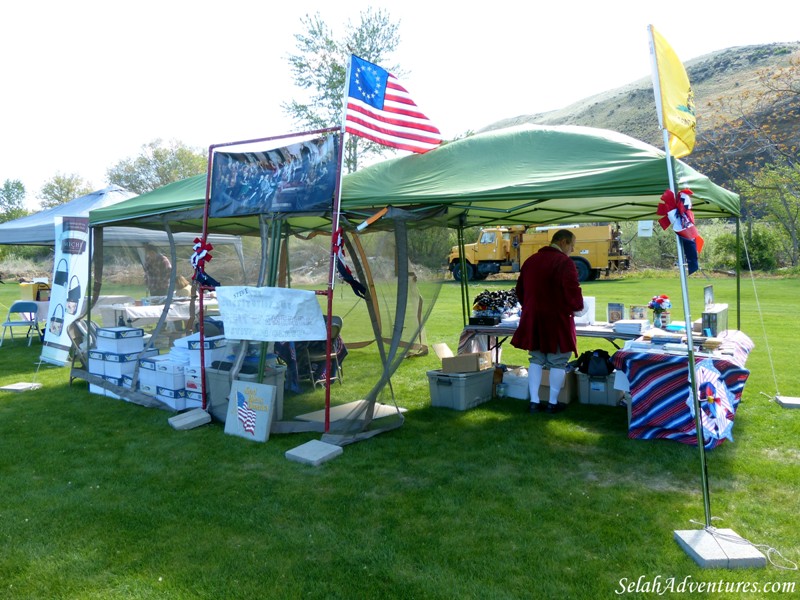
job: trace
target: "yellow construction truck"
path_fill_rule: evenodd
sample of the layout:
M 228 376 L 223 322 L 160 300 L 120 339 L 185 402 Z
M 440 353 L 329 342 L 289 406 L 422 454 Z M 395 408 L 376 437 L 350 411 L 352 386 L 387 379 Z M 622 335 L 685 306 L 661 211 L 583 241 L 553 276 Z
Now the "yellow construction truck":
M 531 225 L 498 226 L 481 228 L 478 243 L 464 244 L 467 280 L 481 280 L 492 274 L 519 272 L 521 266 L 527 258 L 549 243 L 555 230 L 565 228 L 573 230 L 576 236 L 575 249 L 571 257 L 575 263 L 580 281 L 594 280 L 603 272 L 607 275 L 612 272 L 629 268 L 629 255 L 621 248 L 621 234 L 618 226 L 609 224 L 596 226 L 538 227 Z M 462 269 L 458 246 L 453 246 L 448 258 L 449 268 L 455 280 L 461 281 Z

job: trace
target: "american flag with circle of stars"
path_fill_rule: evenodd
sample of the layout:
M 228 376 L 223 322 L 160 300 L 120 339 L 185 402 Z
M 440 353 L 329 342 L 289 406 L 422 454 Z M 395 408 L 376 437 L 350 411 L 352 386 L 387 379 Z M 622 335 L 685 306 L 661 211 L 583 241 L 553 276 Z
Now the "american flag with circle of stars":
M 442 142 L 441 133 L 419 109 L 410 97 L 407 91 L 395 77 L 382 68 L 352 54 L 345 117 L 345 131 L 387 146 L 419 153 L 423 153 L 435 148 Z

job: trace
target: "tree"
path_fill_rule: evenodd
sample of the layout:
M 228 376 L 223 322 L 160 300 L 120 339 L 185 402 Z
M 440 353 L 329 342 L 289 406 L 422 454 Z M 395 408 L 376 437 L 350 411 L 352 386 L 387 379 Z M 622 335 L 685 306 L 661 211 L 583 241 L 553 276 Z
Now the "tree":
M 773 220 L 787 237 L 779 242 L 785 247 L 788 262 L 796 266 L 798 259 L 798 209 L 800 205 L 800 190 L 798 186 L 800 175 L 800 154 L 795 124 L 800 116 L 800 57 L 794 56 L 781 68 L 763 69 L 758 71 L 753 85 L 745 85 L 738 93 L 716 99 L 714 112 L 719 115 L 716 122 L 704 128 L 699 138 L 708 150 L 696 166 L 708 173 L 717 173 L 724 179 L 733 183 L 733 188 L 741 194 L 742 210 L 748 236 L 752 236 L 754 223 L 761 220 Z M 773 52 L 786 53 L 788 49 L 776 45 Z
M 66 175 L 58 173 L 43 185 L 37 197 L 40 201 L 40 205 L 42 209 L 48 209 L 70 201 L 78 197 L 86 195 L 93 191 L 88 183 L 76 174 Z
M 156 189 L 173 182 L 204 173 L 207 169 L 207 157 L 202 150 L 189 147 L 178 141 L 172 141 L 165 147 L 161 139 L 157 139 L 147 144 L 143 145 L 139 157 L 122 160 L 107 171 L 108 181 L 135 193 L 142 194 Z
M 350 54 L 355 54 L 398 75 L 397 67 L 387 63 L 387 56 L 396 50 L 399 43 L 399 23 L 393 23 L 388 12 L 382 9 L 369 8 L 360 13 L 360 21 L 357 25 L 347 22 L 344 38 L 335 40 L 330 29 L 318 13 L 300 18 L 304 33 L 295 34 L 297 53 L 290 55 L 288 59 L 296 86 L 309 92 L 310 96 L 306 103 L 295 100 L 283 104 L 283 109 L 299 124 L 310 129 L 317 129 L 340 125 L 342 118 L 346 68 Z M 385 147 L 355 136 L 348 136 L 343 164 L 348 173 L 357 170 L 359 159 L 383 154 Z
M 28 213 L 24 206 L 24 202 L 26 193 L 25 188 L 22 182 L 18 180 L 8 180 L 7 178 L 0 189 L 0 222 L 7 222 L 27 215 Z
M 800 255 L 800 169 L 797 164 L 786 164 L 791 161 L 782 161 L 782 165 L 769 165 L 757 171 L 750 179 L 737 181 L 737 185 L 742 193 L 759 206 L 767 216 L 786 236 L 782 243 L 786 261 L 792 266 L 797 266 Z

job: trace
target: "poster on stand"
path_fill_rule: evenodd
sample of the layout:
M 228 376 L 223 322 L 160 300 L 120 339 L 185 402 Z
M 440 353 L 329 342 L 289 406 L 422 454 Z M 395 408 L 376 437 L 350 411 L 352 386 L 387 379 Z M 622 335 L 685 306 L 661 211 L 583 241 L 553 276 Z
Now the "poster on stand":
M 234 435 L 254 441 L 264 442 L 268 440 L 274 407 L 276 386 L 245 381 L 233 380 L 231 388 L 224 430 L 226 434 Z
M 46 362 L 60 366 L 66 365 L 69 361 L 71 343 L 68 333 L 69 326 L 83 314 L 85 300 L 85 292 L 88 282 L 90 257 L 88 244 L 89 220 L 84 217 L 55 217 L 55 230 L 54 267 L 46 325 L 44 329 L 44 338 L 41 359 Z

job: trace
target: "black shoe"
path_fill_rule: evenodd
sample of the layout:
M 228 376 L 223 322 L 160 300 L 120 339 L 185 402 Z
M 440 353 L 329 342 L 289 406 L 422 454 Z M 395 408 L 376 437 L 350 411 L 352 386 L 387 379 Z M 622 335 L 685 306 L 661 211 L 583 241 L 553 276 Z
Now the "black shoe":
M 533 414 L 544 411 L 544 405 L 540 402 L 530 402 L 529 407 L 529 414 Z
M 567 407 L 567 405 L 563 403 L 555 403 L 557 404 L 548 403 L 546 409 L 546 413 L 553 414 L 558 413 L 564 411 Z

